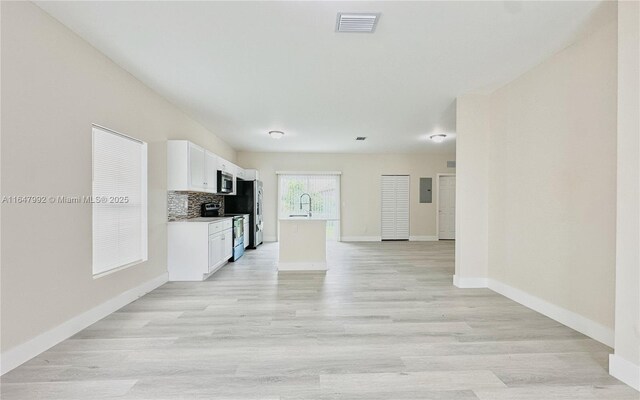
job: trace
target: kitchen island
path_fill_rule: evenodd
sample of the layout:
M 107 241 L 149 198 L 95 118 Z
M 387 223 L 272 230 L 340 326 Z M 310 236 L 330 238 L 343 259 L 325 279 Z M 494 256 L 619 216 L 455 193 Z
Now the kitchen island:
M 279 250 L 278 271 L 327 271 L 326 256 L 326 220 L 321 219 L 299 218 L 284 218 L 279 220 Z

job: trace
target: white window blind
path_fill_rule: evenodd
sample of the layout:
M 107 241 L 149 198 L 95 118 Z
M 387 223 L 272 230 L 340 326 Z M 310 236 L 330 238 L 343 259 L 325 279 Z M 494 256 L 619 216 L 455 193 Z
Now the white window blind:
M 101 276 L 111 271 L 132 265 L 147 260 L 147 144 L 143 142 L 98 126 L 92 126 L 93 144 L 92 198 L 93 236 L 93 277 Z
M 279 198 L 278 205 L 280 218 L 285 218 L 308 215 L 311 210 L 311 219 L 322 219 L 327 220 L 327 237 L 331 240 L 339 240 L 340 200 L 340 173 L 279 173 Z

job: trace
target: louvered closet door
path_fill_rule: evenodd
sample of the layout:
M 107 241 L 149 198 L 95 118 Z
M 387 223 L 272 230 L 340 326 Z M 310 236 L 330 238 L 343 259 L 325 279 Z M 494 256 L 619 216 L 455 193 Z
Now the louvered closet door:
M 409 176 L 403 175 L 383 175 L 381 180 L 382 208 L 381 234 L 382 240 L 409 240 Z
M 396 235 L 395 239 L 402 240 L 409 240 L 409 176 L 396 176 Z
M 381 181 L 382 205 L 381 203 L 382 212 L 381 219 L 381 234 L 382 240 L 390 240 L 395 239 L 396 232 L 395 228 L 396 224 L 396 209 L 395 186 L 396 181 L 395 176 L 383 175 Z

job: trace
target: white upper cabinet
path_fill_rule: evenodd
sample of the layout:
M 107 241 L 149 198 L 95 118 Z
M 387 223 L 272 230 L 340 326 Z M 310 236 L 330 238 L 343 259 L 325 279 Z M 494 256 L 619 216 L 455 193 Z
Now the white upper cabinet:
M 173 191 L 195 191 L 202 192 L 217 193 L 217 172 L 222 171 L 233 176 L 235 182 L 236 176 L 245 179 L 245 170 L 240 167 L 193 143 L 185 140 L 169 140 L 167 143 L 167 178 L 168 190 Z M 234 189 L 231 194 L 235 194 L 235 183 Z
M 229 171 L 228 171 L 232 176 L 236 177 L 238 172 L 238 166 L 232 163 L 228 162 L 229 166 Z
M 167 186 L 168 190 L 177 191 L 195 191 L 216 193 L 218 158 L 216 155 L 188 141 L 180 140 L 171 140 L 167 142 Z
M 238 166 L 236 166 L 236 177 L 240 179 L 245 180 L 245 170 L 242 168 Z
M 239 178 L 243 180 L 248 180 L 247 177 L 247 173 L 245 169 L 237 165 L 233 164 L 231 164 L 232 174 L 237 178 Z
M 201 190 L 206 189 L 207 183 L 205 173 L 205 150 L 189 142 L 188 147 L 189 171 L 188 175 L 190 188 L 201 189 Z
M 221 157 L 218 157 L 217 169 L 224 172 L 228 173 L 232 173 L 232 163 L 226 160 Z
M 255 169 L 244 169 L 244 180 L 252 181 L 260 179 L 259 178 L 258 171 Z
M 229 166 L 229 168 L 228 173 L 232 175 L 233 177 L 233 191 L 231 192 L 231 196 L 237 194 L 237 180 L 239 172 L 242 169 L 236 165 L 232 163 L 228 162 Z
M 206 187 L 207 191 L 216 193 L 217 189 L 217 174 L 218 156 L 208 151 L 205 151 L 205 177 Z

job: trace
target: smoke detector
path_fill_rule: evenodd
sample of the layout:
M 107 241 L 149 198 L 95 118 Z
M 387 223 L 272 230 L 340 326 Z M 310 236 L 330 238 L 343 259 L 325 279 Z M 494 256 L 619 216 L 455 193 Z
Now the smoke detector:
M 337 13 L 336 32 L 365 33 L 374 33 L 377 24 L 381 13 Z

